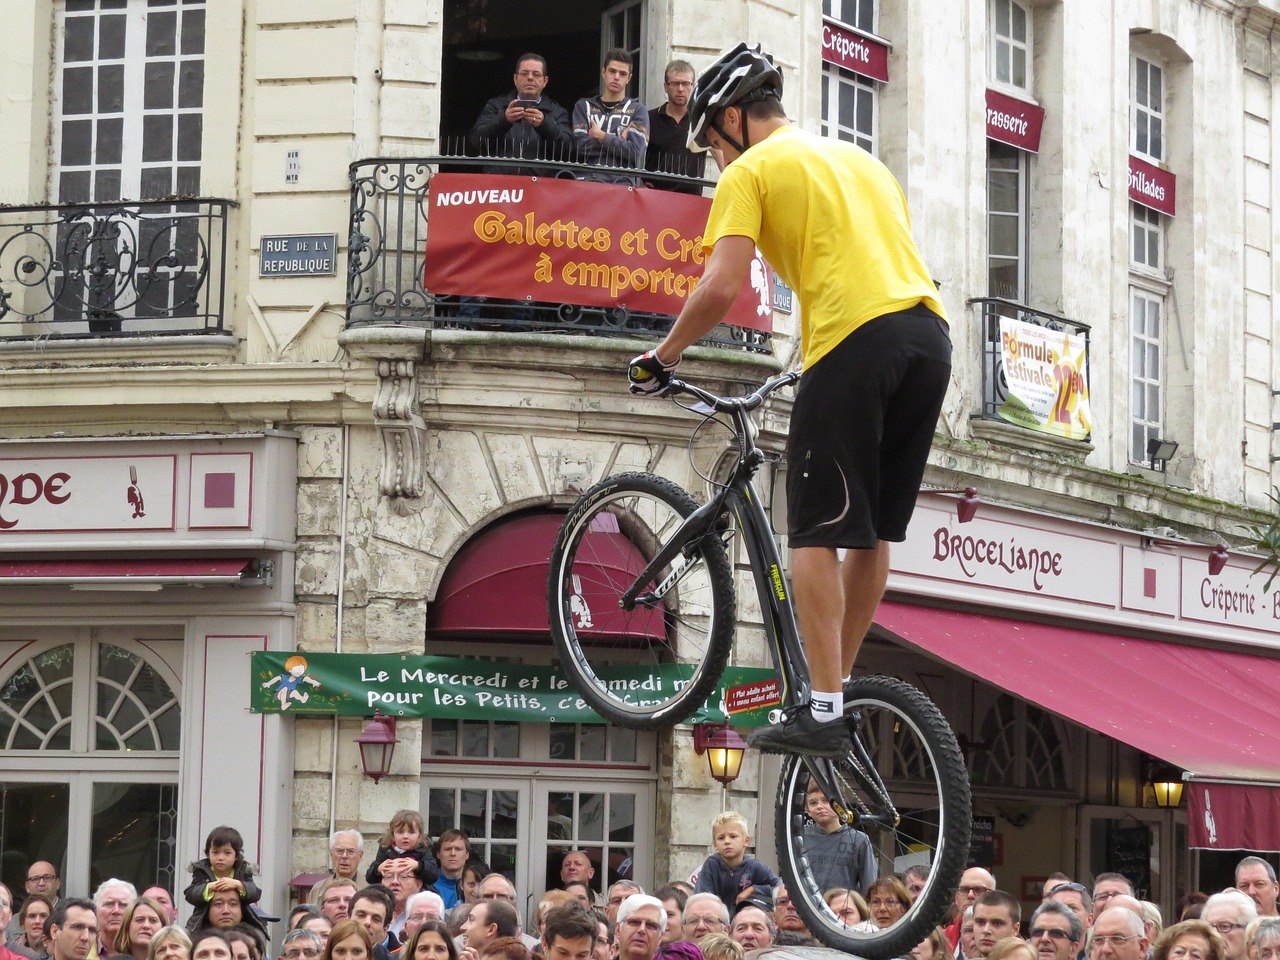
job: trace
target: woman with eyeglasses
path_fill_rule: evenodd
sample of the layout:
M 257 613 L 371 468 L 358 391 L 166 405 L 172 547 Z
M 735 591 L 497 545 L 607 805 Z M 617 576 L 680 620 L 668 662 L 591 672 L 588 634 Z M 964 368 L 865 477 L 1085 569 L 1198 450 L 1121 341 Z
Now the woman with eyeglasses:
M 1247 926 L 1245 934 L 1249 960 L 1280 960 L 1280 917 L 1263 917 L 1253 921 Z
M 876 880 L 868 887 L 867 902 L 870 909 L 870 919 L 880 929 L 888 928 L 903 916 L 910 905 L 910 897 L 907 888 L 896 876 L 887 876 Z
M 1153 950 L 1153 960 L 1226 960 L 1226 943 L 1213 927 L 1202 920 L 1187 920 L 1170 926 L 1156 939 Z

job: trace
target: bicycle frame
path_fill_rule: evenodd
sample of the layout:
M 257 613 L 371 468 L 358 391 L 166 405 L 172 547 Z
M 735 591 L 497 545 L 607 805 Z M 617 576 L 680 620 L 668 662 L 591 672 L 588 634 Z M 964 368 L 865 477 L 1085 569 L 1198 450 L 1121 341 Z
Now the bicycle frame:
M 676 559 L 704 536 L 717 535 L 716 527 L 731 512 L 744 539 L 771 657 L 781 684 L 781 704 L 785 709 L 808 701 L 811 678 L 775 536 L 753 480 L 766 456 L 756 443 L 757 429 L 751 414 L 771 391 L 798 381 L 800 374 L 787 374 L 766 382 L 754 393 L 726 400 L 678 379 L 671 382 L 671 393 L 689 393 L 711 410 L 731 415 L 739 455 L 729 478 L 707 502 L 688 516 L 621 597 L 622 607 L 629 610 L 649 597 L 657 599 L 687 570 Z M 883 782 L 859 735 L 853 737 L 854 757 L 862 788 L 881 802 L 879 811 L 861 810 L 859 816 L 889 822 L 898 818 Z M 855 814 L 838 801 L 841 796 L 831 761 L 806 757 L 805 764 L 844 822 L 852 822 Z M 669 564 L 673 571 L 649 594 L 642 598 L 639 585 L 648 583 Z

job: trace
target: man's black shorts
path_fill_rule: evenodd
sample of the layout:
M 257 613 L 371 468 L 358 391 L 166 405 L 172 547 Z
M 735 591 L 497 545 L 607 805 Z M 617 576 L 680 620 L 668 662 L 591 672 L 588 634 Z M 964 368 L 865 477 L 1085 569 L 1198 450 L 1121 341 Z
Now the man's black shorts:
M 881 316 L 858 328 L 802 375 L 792 413 L 787 447 L 789 544 L 794 547 L 872 548 L 878 540 L 903 541 L 911 517 L 949 380 L 952 346 L 945 322 L 921 304 L 903 311 Z

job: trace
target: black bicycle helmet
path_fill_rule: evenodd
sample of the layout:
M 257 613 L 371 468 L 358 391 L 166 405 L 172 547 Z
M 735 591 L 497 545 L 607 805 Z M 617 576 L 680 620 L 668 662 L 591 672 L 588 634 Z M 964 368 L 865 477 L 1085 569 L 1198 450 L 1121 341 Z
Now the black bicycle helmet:
M 783 84 L 781 73 L 774 65 L 772 56 L 762 51 L 759 43 L 752 45 L 742 42 L 724 54 L 698 78 L 689 103 L 690 127 L 687 143 L 690 149 L 706 150 L 710 147 L 705 137 L 718 111 L 726 107 L 769 98 L 781 99 Z

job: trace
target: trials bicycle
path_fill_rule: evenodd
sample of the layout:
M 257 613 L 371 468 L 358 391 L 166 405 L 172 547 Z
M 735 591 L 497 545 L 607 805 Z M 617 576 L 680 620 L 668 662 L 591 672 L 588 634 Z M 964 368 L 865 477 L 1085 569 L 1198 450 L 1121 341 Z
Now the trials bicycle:
M 673 378 L 667 395 L 694 399 L 680 405 L 704 417 L 694 434 L 713 421 L 731 429 L 737 455 L 725 481 L 716 483 L 703 506 L 678 485 L 652 473 L 632 472 L 608 477 L 581 494 L 567 514 L 551 554 L 548 587 L 549 620 L 562 670 L 576 691 L 603 719 L 633 729 L 659 729 L 685 720 L 714 692 L 727 663 L 736 623 L 734 572 L 726 545 L 739 533 L 748 555 L 766 638 L 780 684 L 780 707 L 789 708 L 808 701 L 810 676 L 776 542 L 752 479 L 767 457 L 757 444 L 753 414 L 770 394 L 799 380 L 798 373 L 774 377 L 746 396 L 723 397 Z M 848 755 L 834 760 L 788 755 L 783 760 L 775 811 L 779 869 L 795 908 L 810 930 L 823 944 L 873 960 L 902 956 L 923 940 L 945 914 L 967 860 L 971 823 L 969 780 L 954 734 L 936 706 L 916 688 L 890 677 L 865 676 L 845 682 L 844 716 L 854 746 Z M 826 867 L 809 859 L 819 829 L 806 810 L 806 789 L 813 777 L 842 823 L 868 834 L 881 878 L 920 863 L 928 871 L 924 887 L 897 920 L 884 927 L 841 920 L 823 900 Z M 654 667 L 653 680 L 640 686 L 611 667 L 636 660 Z

